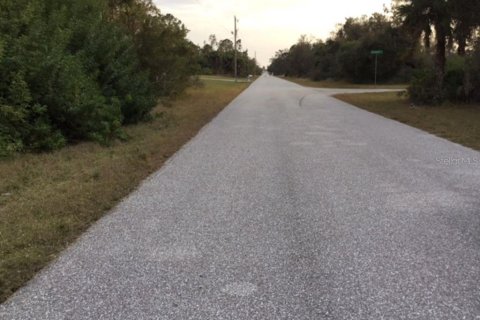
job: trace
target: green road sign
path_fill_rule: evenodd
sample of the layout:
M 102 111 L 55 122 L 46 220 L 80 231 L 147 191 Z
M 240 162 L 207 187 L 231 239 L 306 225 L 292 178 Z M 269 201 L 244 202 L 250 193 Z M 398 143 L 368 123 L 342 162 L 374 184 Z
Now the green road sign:
M 377 85 L 377 78 L 378 62 L 378 57 L 379 55 L 383 55 L 384 51 L 382 50 L 372 50 L 371 53 L 373 55 L 375 55 L 375 85 Z

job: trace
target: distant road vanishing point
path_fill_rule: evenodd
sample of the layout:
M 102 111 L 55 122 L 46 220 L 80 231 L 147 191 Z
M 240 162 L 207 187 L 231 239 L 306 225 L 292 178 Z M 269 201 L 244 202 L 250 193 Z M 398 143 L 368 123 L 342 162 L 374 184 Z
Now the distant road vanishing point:
M 263 76 L 255 82 L 165 165 L 113 211 L 94 226 L 51 265 L 0 307 L 0 318 L 4 320 L 47 319 L 384 319 L 480 319 L 480 153 L 399 123 L 356 108 L 331 97 L 332 93 L 356 90 L 308 89 L 274 77 Z

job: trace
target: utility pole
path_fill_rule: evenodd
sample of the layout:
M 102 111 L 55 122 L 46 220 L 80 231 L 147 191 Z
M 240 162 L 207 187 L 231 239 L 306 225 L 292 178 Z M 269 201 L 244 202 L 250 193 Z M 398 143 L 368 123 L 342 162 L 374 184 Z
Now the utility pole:
M 234 48 L 235 52 L 234 61 L 234 72 L 235 82 L 237 82 L 237 38 L 238 34 L 237 23 L 238 21 L 235 15 L 234 18 Z

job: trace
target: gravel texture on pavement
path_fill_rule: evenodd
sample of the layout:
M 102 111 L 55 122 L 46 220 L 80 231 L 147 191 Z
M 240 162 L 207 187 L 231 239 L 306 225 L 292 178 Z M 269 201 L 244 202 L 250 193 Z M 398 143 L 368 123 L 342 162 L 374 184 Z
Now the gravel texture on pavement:
M 331 97 L 331 93 L 367 91 L 305 88 L 274 77 L 261 76 L 163 167 L 96 224 L 54 262 L 0 307 L 0 320 L 45 319 L 397 319 L 480 319 L 480 153 L 408 126 L 356 108 Z

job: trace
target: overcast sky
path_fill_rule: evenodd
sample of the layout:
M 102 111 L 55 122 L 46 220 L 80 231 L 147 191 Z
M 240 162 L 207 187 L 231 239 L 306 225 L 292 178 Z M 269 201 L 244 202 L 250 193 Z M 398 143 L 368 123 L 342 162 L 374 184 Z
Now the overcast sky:
M 248 49 L 251 57 L 257 52 L 257 59 L 262 66 L 267 66 L 277 50 L 290 47 L 303 34 L 316 38 L 326 39 L 338 24 L 344 21 L 346 17 L 356 17 L 366 14 L 383 11 L 383 4 L 390 6 L 390 0 L 333 0 L 329 1 L 315 0 L 194 0 L 154 0 L 157 5 L 163 13 L 171 13 L 182 21 L 190 31 L 188 38 L 196 44 L 202 45 L 204 41 L 208 41 L 209 34 L 217 34 L 217 39 L 232 38 L 231 32 L 233 28 L 233 16 L 237 15 L 239 21 L 239 36 L 242 40 L 244 48 Z

